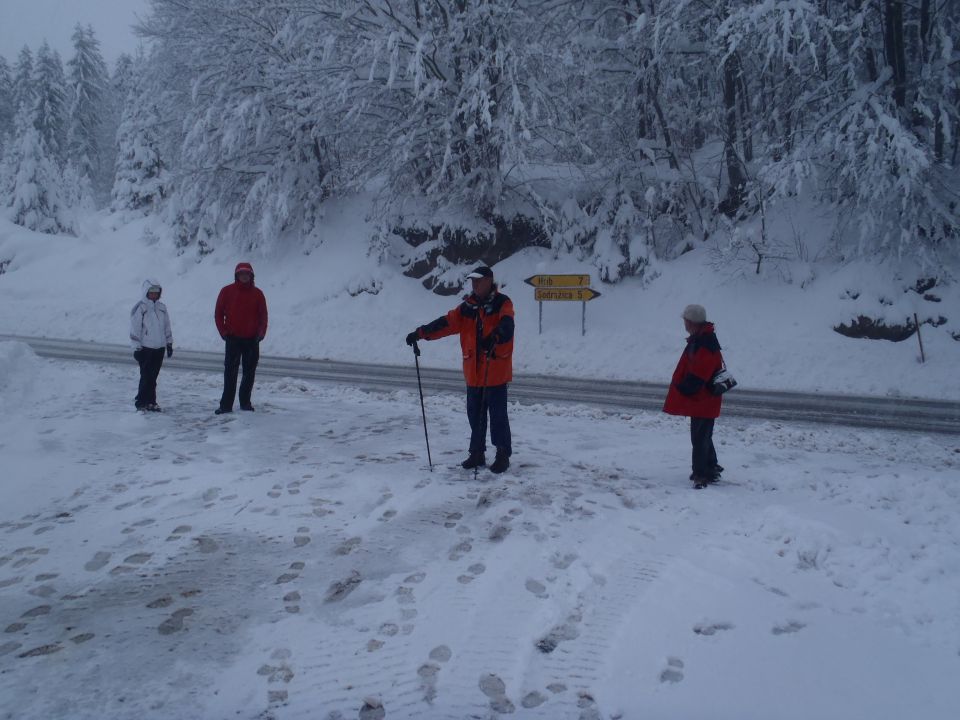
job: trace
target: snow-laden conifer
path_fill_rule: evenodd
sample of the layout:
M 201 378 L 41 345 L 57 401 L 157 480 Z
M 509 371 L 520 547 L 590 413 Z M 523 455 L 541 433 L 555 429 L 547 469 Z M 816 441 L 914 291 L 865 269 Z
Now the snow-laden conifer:
M 35 118 L 24 106 L 17 116 L 17 138 L 8 161 L 12 178 L 8 203 L 8 216 L 13 222 L 29 229 L 51 234 L 70 233 L 73 228 L 72 213 L 65 200 L 61 172 L 56 162 L 50 157 Z
M 72 38 L 74 54 L 68 63 L 69 111 L 69 121 L 67 135 L 67 155 L 80 177 L 87 178 L 90 182 L 98 175 L 101 165 L 100 129 L 108 80 L 106 66 L 100 53 L 99 44 L 91 27 L 84 28 L 77 23 Z
M 52 50 L 45 41 L 37 52 L 33 70 L 34 103 L 33 112 L 33 121 L 43 143 L 43 148 L 48 157 L 58 165 L 62 165 L 67 159 L 66 136 L 69 107 L 68 92 L 62 63 L 59 54 Z

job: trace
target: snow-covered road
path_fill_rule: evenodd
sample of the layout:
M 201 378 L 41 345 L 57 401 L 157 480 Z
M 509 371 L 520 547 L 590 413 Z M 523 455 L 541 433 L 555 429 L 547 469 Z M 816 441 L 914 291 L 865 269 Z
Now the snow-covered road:
M 848 394 L 792 392 L 739 388 L 725 396 L 723 411 L 726 416 L 793 422 L 809 422 L 865 428 L 960 434 L 960 402 L 902 397 L 857 396 Z M 667 386 L 645 382 L 569 377 L 516 373 L 510 388 L 510 399 L 524 403 L 582 404 L 614 411 L 658 411 L 662 408 Z M 410 388 L 414 382 L 413 367 L 391 365 L 270 356 L 261 356 L 257 376 L 287 377 L 345 384 L 367 390 L 391 391 Z M 25 342 L 41 357 L 130 365 L 130 346 L 61 339 L 11 336 L 0 334 L 0 342 Z M 165 363 L 167 370 L 205 370 L 222 374 L 223 354 L 178 349 L 174 359 Z M 459 368 L 424 367 L 420 370 L 426 393 L 463 392 L 463 375 Z
M 4 494 L 0 524 L 0 712 L 6 718 L 488 718 L 492 717 L 569 718 L 953 718 L 960 697 L 960 450 L 956 438 L 720 419 L 717 448 L 728 479 L 701 492 L 689 489 L 687 428 L 682 420 L 649 413 L 618 415 L 551 405 L 512 406 L 515 463 L 503 477 L 459 470 L 467 431 L 460 397 L 429 397 L 427 410 L 436 469 L 427 469 L 418 398 L 410 392 L 374 393 L 289 379 L 261 381 L 254 395 L 257 412 L 214 417 L 219 378 L 200 372 L 161 373 L 159 393 L 165 414 L 134 414 L 135 369 L 40 360 L 21 344 L 0 343 L 0 439 Z

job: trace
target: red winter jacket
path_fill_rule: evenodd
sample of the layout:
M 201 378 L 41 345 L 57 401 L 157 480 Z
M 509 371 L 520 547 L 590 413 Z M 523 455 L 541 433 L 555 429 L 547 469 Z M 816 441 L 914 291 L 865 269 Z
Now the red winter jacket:
M 697 332 L 687 338 L 687 345 L 674 372 L 663 409 L 668 414 L 700 418 L 718 418 L 721 409 L 722 396 L 712 394 L 706 385 L 723 365 L 721 349 L 716 337 L 712 323 L 705 323 Z
M 244 284 L 235 279 L 235 282 L 222 288 L 218 296 L 215 309 L 215 320 L 218 331 L 222 337 L 231 336 L 244 339 L 265 337 L 267 331 L 268 315 L 265 297 L 261 290 L 255 287 L 252 270 L 248 264 L 242 263 L 237 266 L 237 271 L 242 269 L 251 273 L 250 283 Z
M 473 294 L 465 296 L 463 302 L 445 315 L 418 329 L 420 337 L 429 341 L 459 333 L 463 357 L 463 370 L 466 384 L 471 387 L 492 387 L 508 383 L 512 380 L 512 362 L 514 327 L 514 311 L 512 302 L 507 296 L 500 293 L 495 288 L 483 302 Z M 478 352 L 479 339 L 486 337 L 495 332 L 494 357 L 488 360 L 483 350 Z

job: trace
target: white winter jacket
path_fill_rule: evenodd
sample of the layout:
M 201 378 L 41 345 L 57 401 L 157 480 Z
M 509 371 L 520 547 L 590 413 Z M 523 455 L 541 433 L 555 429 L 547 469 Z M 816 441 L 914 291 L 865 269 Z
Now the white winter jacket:
M 170 319 L 166 306 L 163 302 L 150 300 L 146 297 L 148 289 L 152 286 L 161 287 L 157 281 L 147 279 L 142 286 L 142 292 L 143 298 L 131 309 L 130 339 L 134 349 L 144 348 L 160 349 L 173 342 Z

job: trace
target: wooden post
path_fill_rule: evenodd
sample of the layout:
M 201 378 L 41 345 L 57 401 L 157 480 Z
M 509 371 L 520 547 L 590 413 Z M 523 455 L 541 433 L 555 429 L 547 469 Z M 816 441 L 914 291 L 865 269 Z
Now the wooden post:
M 585 336 L 585 328 L 586 306 L 586 301 L 582 301 L 582 336 Z
M 918 339 L 921 355 L 921 362 L 925 364 L 925 355 L 922 340 L 921 334 L 920 325 L 917 314 L 914 312 L 914 317 L 917 333 Z
M 538 334 L 542 335 L 542 321 L 543 301 L 538 302 L 539 308 L 539 329 Z

